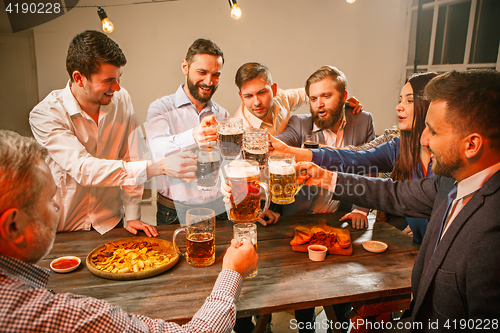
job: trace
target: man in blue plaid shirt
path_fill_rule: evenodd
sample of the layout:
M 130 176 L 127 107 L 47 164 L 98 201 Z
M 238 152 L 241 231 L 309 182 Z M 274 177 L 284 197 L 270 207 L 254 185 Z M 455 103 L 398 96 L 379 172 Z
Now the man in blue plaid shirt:
M 206 332 L 230 332 L 234 324 L 236 316 L 236 303 L 240 294 L 243 276 L 254 270 L 257 264 L 257 255 L 250 241 L 237 248 L 234 239 L 224 257 L 222 271 L 219 275 L 211 294 L 190 322 L 182 326 L 159 319 L 152 319 L 141 315 L 129 314 L 107 302 L 89 297 L 70 294 L 53 294 L 47 290 L 47 282 L 50 274 L 49 270 L 35 264 L 51 250 L 56 233 L 59 217 L 59 203 L 55 200 L 56 186 L 45 160 L 48 151 L 31 138 L 23 137 L 12 131 L 0 130 L 0 212 L 0 331 L 5 332 Z

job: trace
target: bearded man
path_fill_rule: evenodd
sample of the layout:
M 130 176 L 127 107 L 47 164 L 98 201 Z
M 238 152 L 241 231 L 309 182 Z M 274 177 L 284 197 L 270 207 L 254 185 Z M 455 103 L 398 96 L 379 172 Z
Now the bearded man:
M 372 115 L 368 112 L 362 111 L 356 114 L 345 112 L 345 104 L 348 95 L 346 78 L 343 72 L 332 66 L 323 66 L 306 79 L 305 90 L 310 102 L 310 114 L 295 115 L 291 116 L 289 122 L 283 132 L 275 137 L 292 147 L 302 147 L 304 134 L 312 131 L 318 133 L 319 141 L 322 146 L 339 147 L 350 145 L 361 145 L 375 139 L 375 133 Z M 282 215 L 296 215 L 300 214 L 333 212 L 339 209 L 340 205 L 339 201 L 332 199 L 333 193 L 326 190 L 315 187 L 304 186 L 295 197 L 295 203 L 283 206 Z M 296 317 L 301 327 L 309 327 L 314 321 L 314 308 L 295 311 Z M 367 217 L 368 209 L 359 208 L 344 216 L 343 220 L 351 219 L 354 226 L 355 220 L 362 220 L 362 225 L 367 225 Z M 334 309 L 339 322 L 347 323 L 351 307 L 350 303 L 334 305 Z M 299 329 L 299 333 L 311 333 L 315 330 Z M 342 207 L 342 210 L 349 209 L 349 207 Z
M 364 111 L 354 114 L 345 111 L 344 105 L 348 95 L 346 78 L 343 72 L 332 66 L 322 66 L 309 77 L 305 84 L 305 90 L 310 102 L 310 114 L 293 115 L 282 133 L 275 137 L 290 146 L 299 147 L 303 145 L 303 135 L 311 131 L 318 133 L 319 141 L 322 146 L 341 147 L 349 145 L 360 145 L 375 139 L 375 133 L 372 115 L 368 112 Z M 283 215 L 290 215 L 303 214 L 307 212 L 314 213 L 323 213 L 336 211 L 339 206 L 339 201 L 331 200 L 332 194 L 325 191 L 319 195 L 313 195 L 314 191 L 304 188 L 296 197 L 296 202 L 283 208 Z
M 181 66 L 183 72 L 185 76 L 185 83 L 181 84 L 176 93 L 156 100 L 150 106 L 147 113 L 146 135 L 151 156 L 159 156 L 164 157 L 176 152 L 193 150 L 201 146 L 208 146 L 210 142 L 217 140 L 216 123 L 216 119 L 229 118 L 229 112 L 211 100 L 218 86 L 224 59 L 222 50 L 212 41 L 205 39 L 197 39 L 189 48 Z M 186 211 L 195 207 L 208 207 L 214 210 L 219 218 L 226 219 L 225 208 L 219 188 L 209 191 L 199 191 L 194 183 L 187 183 L 181 180 L 166 176 L 157 178 L 158 195 L 157 216 L 157 225 L 177 223 L 185 224 Z

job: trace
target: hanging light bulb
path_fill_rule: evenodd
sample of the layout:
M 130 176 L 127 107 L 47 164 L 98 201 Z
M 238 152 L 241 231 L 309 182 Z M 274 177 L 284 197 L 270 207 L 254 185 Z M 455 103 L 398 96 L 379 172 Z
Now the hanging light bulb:
M 113 24 L 109 19 L 105 11 L 102 7 L 98 6 L 98 15 L 102 22 L 102 28 L 105 33 L 112 33 L 114 29 L 114 25 Z
M 242 14 L 242 12 L 236 0 L 228 0 L 231 8 L 231 17 L 236 20 L 240 19 Z
M 351 4 L 355 2 L 357 0 L 346 0 L 347 3 Z

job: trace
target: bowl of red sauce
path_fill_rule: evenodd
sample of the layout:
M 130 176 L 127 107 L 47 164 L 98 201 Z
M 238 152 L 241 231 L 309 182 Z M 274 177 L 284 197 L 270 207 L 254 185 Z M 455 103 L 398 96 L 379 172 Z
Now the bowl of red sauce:
M 53 260 L 50 264 L 51 269 L 56 272 L 59 273 L 65 273 L 70 272 L 74 270 L 80 266 L 81 260 L 80 258 L 73 256 L 65 256 Z

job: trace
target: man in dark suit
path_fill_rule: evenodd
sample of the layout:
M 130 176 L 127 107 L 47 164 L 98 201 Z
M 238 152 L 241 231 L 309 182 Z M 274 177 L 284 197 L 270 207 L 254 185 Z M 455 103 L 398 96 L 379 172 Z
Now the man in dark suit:
M 375 133 L 372 114 L 365 111 L 355 114 L 345 111 L 345 104 L 348 95 L 347 86 L 347 80 L 343 72 L 332 66 L 322 66 L 307 79 L 305 86 L 305 90 L 310 102 L 310 115 L 292 115 L 285 129 L 276 138 L 291 146 L 300 147 L 304 144 L 304 135 L 310 132 L 317 133 L 320 144 L 335 147 L 342 147 L 348 145 L 358 146 L 371 141 L 375 138 Z M 297 193 L 294 203 L 283 206 L 282 211 L 283 215 L 297 215 L 309 213 L 316 213 L 333 212 L 339 209 L 340 202 L 332 199 L 332 193 L 326 190 L 305 186 Z M 299 323 L 299 327 L 312 327 L 314 322 L 314 308 L 295 310 L 296 319 Z M 353 226 L 357 224 L 368 226 L 367 217 L 368 209 L 356 209 L 342 218 L 344 219 L 352 219 Z M 343 323 L 348 324 L 348 318 L 351 308 L 351 303 L 335 304 L 334 309 L 338 320 Z M 305 329 L 299 329 L 299 333 L 307 333 L 314 332 L 314 329 Z M 343 207 L 343 209 L 350 209 L 350 207 Z
M 431 80 L 425 90 L 425 95 L 431 101 L 426 120 L 426 127 L 421 138 L 422 145 L 431 151 L 433 162 L 433 172 L 439 176 L 418 181 L 395 182 L 389 179 L 376 179 L 327 171 L 310 162 L 299 163 L 298 170 L 307 170 L 306 183 L 320 186 L 335 191 L 335 198 L 379 209 L 395 215 L 430 218 L 428 229 L 414 265 L 412 277 L 413 304 L 412 317 L 414 329 L 420 331 L 451 331 L 480 329 L 487 327 L 498 328 L 500 317 L 500 219 L 500 100 L 500 73 L 493 70 L 447 72 Z M 328 149 L 320 149 L 313 152 L 312 161 L 324 166 L 328 165 Z

